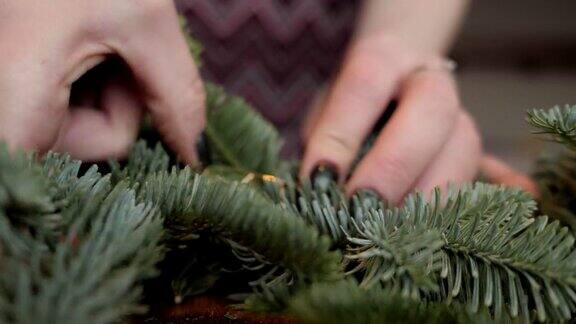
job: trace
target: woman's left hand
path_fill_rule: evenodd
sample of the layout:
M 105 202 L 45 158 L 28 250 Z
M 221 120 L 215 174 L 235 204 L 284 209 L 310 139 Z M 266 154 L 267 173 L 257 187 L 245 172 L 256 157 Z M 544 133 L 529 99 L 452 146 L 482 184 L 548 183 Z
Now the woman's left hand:
M 471 180 L 476 176 L 482 153 L 480 136 L 470 116 L 462 108 L 454 78 L 444 59 L 432 54 L 424 54 L 396 39 L 379 35 L 357 39 L 349 50 L 341 71 L 326 94 L 315 104 L 303 131 L 306 148 L 300 176 L 308 176 L 320 165 L 331 166 L 341 182 L 349 178 L 346 187 L 348 192 L 352 193 L 359 189 L 373 189 L 390 202 L 398 205 L 407 193 L 415 189 L 428 193 L 436 186 L 445 187 L 448 183 L 457 184 Z M 357 166 L 353 173 L 349 175 L 352 164 L 361 146 L 392 99 L 398 100 L 398 105 L 392 116 L 380 133 L 371 150 Z

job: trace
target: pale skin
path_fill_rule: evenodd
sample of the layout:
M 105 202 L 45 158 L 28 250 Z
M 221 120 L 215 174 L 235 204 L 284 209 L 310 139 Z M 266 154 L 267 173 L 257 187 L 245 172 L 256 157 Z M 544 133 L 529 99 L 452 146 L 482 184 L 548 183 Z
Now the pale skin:
M 176 11 L 172 2 L 165 0 L 56 0 L 46 1 L 24 0 L 0 0 L 0 136 L 10 147 L 45 152 L 52 150 L 70 152 L 76 159 L 93 160 L 124 156 L 136 138 L 143 112 L 148 111 L 167 144 L 187 163 L 197 165 L 196 141 L 204 126 L 204 94 L 202 84 L 179 27 Z M 396 204 L 412 189 L 428 190 L 435 186 L 467 181 L 474 178 L 481 160 L 480 139 L 472 121 L 461 107 L 452 74 L 437 67 L 451 42 L 466 8 L 465 0 L 400 0 L 390 1 L 372 0 L 366 2 L 364 14 L 341 71 L 324 97 L 318 100 L 303 131 L 306 147 L 301 175 L 306 177 L 320 162 L 335 165 L 342 182 L 361 143 L 393 97 L 399 100 L 398 109 L 377 140 L 375 145 L 345 185 L 350 194 L 361 187 L 373 189 Z M 118 73 L 108 78 L 98 99 L 80 101 L 70 108 L 69 99 L 72 85 L 80 76 L 112 55 L 126 62 L 129 73 Z

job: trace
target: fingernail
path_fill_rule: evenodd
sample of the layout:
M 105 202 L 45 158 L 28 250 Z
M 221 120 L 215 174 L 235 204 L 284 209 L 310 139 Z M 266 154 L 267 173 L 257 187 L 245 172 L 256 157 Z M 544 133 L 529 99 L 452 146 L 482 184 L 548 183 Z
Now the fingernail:
M 320 163 L 314 170 L 311 175 L 311 180 L 315 188 L 321 190 L 326 190 L 330 184 L 338 181 L 338 173 L 336 168 L 334 165 L 327 163 Z
M 205 132 L 202 132 L 199 136 L 197 141 L 196 148 L 198 157 L 203 166 L 205 166 L 211 163 L 210 152 L 208 141 L 207 137 Z
M 389 205 L 386 202 L 378 192 L 372 189 L 360 189 L 355 192 L 354 196 L 357 196 L 359 201 L 363 207 L 368 208 L 374 208 L 379 207 L 380 204 L 384 204 L 382 205 L 385 206 Z

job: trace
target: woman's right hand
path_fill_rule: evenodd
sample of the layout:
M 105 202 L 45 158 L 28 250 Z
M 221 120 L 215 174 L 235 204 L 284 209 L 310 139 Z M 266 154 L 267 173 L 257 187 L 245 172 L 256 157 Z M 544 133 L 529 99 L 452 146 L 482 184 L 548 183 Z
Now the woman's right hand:
M 202 83 L 179 26 L 178 17 L 172 1 L 156 0 L 54 0 L 48 1 L 18 0 L 0 2 L 0 139 L 6 141 L 11 148 L 19 147 L 44 153 L 49 150 L 66 151 L 76 158 L 92 160 L 123 156 L 136 138 L 143 109 L 149 110 L 157 127 L 167 143 L 187 162 L 193 164 L 197 162 L 196 141 L 204 126 L 204 95 Z M 69 103 L 72 83 L 89 70 L 111 56 L 117 56 L 125 62 L 130 73 L 115 73 L 108 78 L 97 98 L 83 100 L 73 108 Z

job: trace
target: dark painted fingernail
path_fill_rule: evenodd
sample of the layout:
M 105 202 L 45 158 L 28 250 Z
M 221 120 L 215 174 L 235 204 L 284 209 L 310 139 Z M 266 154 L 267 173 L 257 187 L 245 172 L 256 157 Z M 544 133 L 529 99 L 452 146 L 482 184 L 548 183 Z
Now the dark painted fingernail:
M 380 204 L 383 204 L 384 207 L 388 205 L 382 197 L 377 191 L 370 189 L 360 189 L 355 192 L 356 197 L 357 196 L 359 201 L 363 207 L 368 208 L 374 208 L 379 207 Z
M 198 140 L 196 146 L 197 154 L 199 159 L 203 166 L 205 166 L 211 163 L 210 152 L 208 140 L 207 136 L 205 132 L 202 132 L 198 138 Z
M 330 184 L 338 181 L 338 173 L 336 168 L 334 165 L 326 163 L 320 163 L 314 170 L 311 175 L 311 179 L 312 183 L 316 189 L 323 190 L 327 190 Z

